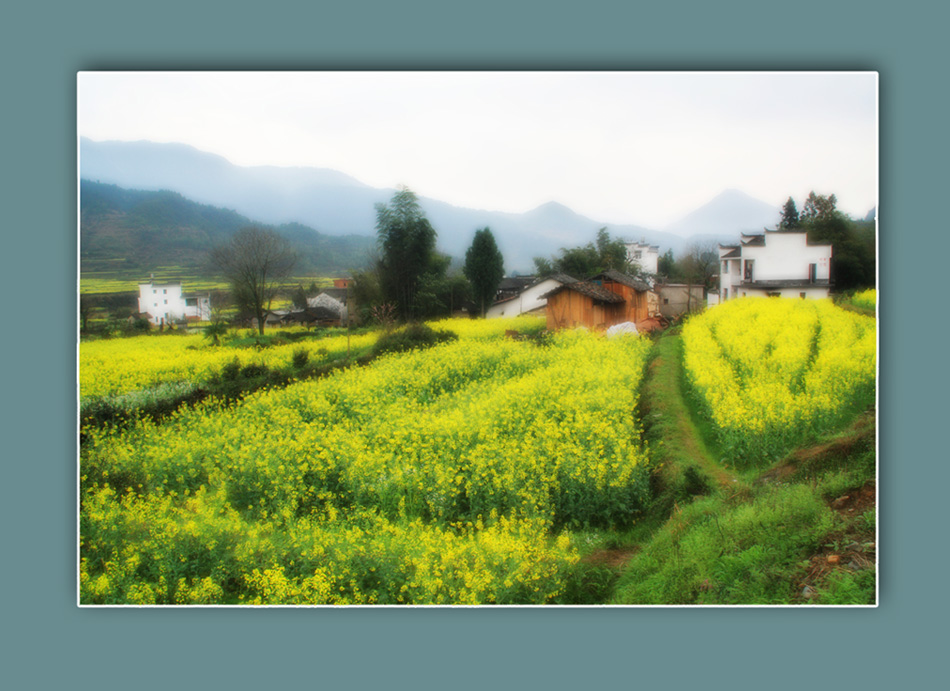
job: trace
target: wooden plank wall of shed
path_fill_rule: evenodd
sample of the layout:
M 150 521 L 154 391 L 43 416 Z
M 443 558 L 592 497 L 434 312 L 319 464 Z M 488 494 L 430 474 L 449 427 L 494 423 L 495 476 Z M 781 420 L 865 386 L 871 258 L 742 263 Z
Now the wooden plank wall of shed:
M 564 290 L 548 299 L 546 312 L 547 316 L 547 329 L 552 330 L 560 328 L 572 328 L 578 326 L 584 326 L 590 329 L 599 330 L 623 320 L 624 304 L 613 305 L 596 302 L 591 298 L 571 290 Z
M 624 321 L 628 321 L 636 323 L 648 317 L 647 302 L 645 298 L 645 294 L 637 291 L 631 287 L 617 282 L 606 280 L 603 285 L 604 288 L 624 298 L 623 315 L 616 323 Z

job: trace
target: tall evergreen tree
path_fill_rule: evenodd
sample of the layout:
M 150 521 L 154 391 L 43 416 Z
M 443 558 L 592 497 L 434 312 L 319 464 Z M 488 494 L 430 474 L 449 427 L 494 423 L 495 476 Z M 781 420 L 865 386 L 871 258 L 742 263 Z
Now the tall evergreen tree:
M 779 225 L 779 229 L 784 230 L 790 230 L 800 227 L 800 220 L 798 211 L 795 203 L 792 197 L 789 197 L 782 209 L 782 217 Z
M 485 316 L 486 308 L 490 305 L 504 274 L 504 259 L 489 228 L 485 228 L 476 231 L 472 245 L 467 249 L 463 271 L 471 284 L 474 298 L 480 306 L 481 315 Z

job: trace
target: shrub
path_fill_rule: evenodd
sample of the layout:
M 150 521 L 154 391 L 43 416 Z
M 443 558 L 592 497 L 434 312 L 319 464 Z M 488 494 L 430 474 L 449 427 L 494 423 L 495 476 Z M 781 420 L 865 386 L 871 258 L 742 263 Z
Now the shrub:
M 459 335 L 449 331 L 438 331 L 422 323 L 412 323 L 401 329 L 381 335 L 373 348 L 373 355 L 406 351 L 416 348 L 423 349 L 445 342 L 457 340 Z
M 292 359 L 292 363 L 295 368 L 299 369 L 305 366 L 309 360 L 309 352 L 304 348 L 298 348 L 293 352 Z

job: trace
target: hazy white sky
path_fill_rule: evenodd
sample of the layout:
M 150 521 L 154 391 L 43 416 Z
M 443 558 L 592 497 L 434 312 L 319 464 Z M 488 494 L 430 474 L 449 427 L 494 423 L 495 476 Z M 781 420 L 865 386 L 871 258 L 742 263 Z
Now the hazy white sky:
M 417 194 L 468 207 L 521 213 L 553 199 L 596 221 L 664 227 L 729 188 L 736 188 L 778 207 L 793 195 L 800 210 L 809 191 L 837 195 L 840 210 L 860 217 L 877 204 L 878 168 L 877 73 L 655 72 L 83 72 L 78 79 L 78 132 L 92 139 L 180 142 L 220 155 L 238 165 L 310 166 L 337 169 L 375 187 L 409 186 Z

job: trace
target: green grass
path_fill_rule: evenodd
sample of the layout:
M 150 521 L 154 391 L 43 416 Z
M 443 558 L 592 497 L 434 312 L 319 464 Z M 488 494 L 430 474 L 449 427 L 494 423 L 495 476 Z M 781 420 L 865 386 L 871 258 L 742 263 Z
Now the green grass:
M 81 271 L 80 280 L 80 294 L 95 294 L 131 292 L 138 293 L 140 283 L 149 281 L 148 274 L 131 274 L 121 271 L 102 271 Z M 195 274 L 189 269 L 176 266 L 160 266 L 147 273 L 155 274 L 155 281 L 168 282 L 180 281 L 187 292 L 205 292 L 213 290 L 229 290 L 230 284 L 222 278 L 211 278 Z M 300 284 L 306 289 L 314 282 L 318 288 L 333 287 L 333 278 L 324 276 L 296 276 L 287 279 L 285 283 L 290 290 Z

